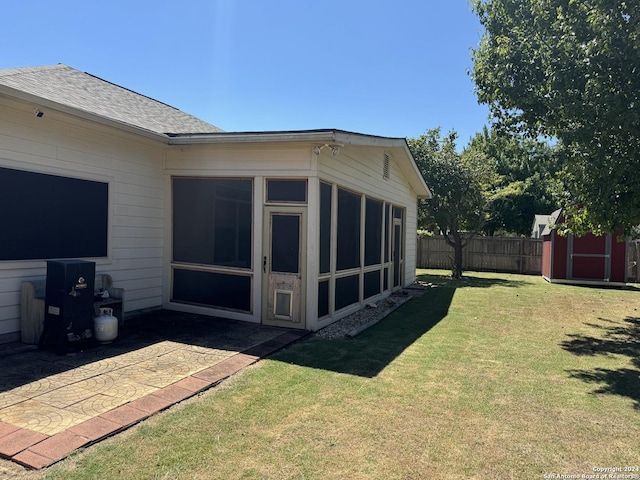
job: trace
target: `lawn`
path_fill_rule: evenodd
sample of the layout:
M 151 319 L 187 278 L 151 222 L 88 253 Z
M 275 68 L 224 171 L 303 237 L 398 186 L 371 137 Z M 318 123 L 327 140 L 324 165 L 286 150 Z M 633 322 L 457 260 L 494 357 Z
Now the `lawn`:
M 422 280 L 434 284 L 422 297 L 411 300 L 380 323 L 351 340 L 308 339 L 252 367 L 214 389 L 105 442 L 83 451 L 35 476 L 54 479 L 145 478 L 224 479 L 365 479 L 490 478 L 543 479 L 545 474 L 595 474 L 594 468 L 640 467 L 640 289 L 607 289 L 547 284 L 540 277 L 470 272 L 460 281 L 449 280 L 440 271 L 419 271 Z

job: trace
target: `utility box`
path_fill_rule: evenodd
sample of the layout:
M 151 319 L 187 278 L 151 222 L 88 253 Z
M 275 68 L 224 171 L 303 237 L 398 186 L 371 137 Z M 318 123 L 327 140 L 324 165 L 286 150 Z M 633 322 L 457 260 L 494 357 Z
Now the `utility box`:
M 70 342 L 81 342 L 92 338 L 93 334 L 95 263 L 81 260 L 58 260 L 47 262 L 44 327 L 39 343 L 39 348 L 53 347 L 57 353 L 65 354 Z

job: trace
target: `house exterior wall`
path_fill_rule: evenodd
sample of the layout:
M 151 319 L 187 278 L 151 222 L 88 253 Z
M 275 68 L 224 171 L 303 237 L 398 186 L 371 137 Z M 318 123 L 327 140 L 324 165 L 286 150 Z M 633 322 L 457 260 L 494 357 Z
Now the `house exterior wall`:
M 254 180 L 253 212 L 253 228 L 254 232 L 251 274 L 252 280 L 252 311 L 248 313 L 180 303 L 171 301 L 172 268 L 165 271 L 164 288 L 164 307 L 197 313 L 214 314 L 222 317 L 257 322 L 262 322 L 262 301 L 263 279 L 261 259 L 266 255 L 263 249 L 263 215 L 265 204 L 265 180 L 269 178 L 307 178 L 308 182 L 305 271 L 306 293 L 305 303 L 306 329 L 316 330 L 362 307 L 361 303 L 345 309 L 338 315 L 318 321 L 318 316 L 319 202 L 321 182 L 326 182 L 348 190 L 404 209 L 402 246 L 404 259 L 402 286 L 415 282 L 417 210 L 417 197 L 390 153 L 389 179 L 383 179 L 384 149 L 359 146 L 343 146 L 335 157 L 329 149 L 322 148 L 319 154 L 314 153 L 315 144 L 265 144 L 249 145 L 241 144 L 170 146 L 165 158 L 165 188 L 167 192 L 165 210 L 171 211 L 171 178 L 178 177 L 250 178 Z M 172 229 L 170 219 L 165 226 L 165 264 L 177 268 L 186 267 L 172 262 Z
M 404 209 L 403 228 L 402 234 L 403 238 L 402 247 L 404 263 L 402 271 L 401 285 L 408 285 L 415 282 L 415 276 L 417 248 L 417 197 L 403 173 L 394 159 L 394 153 L 400 155 L 404 153 L 380 148 L 362 147 L 360 148 L 341 148 L 339 155 L 334 157 L 329 151 L 323 151 L 319 159 L 319 176 L 321 180 L 366 196 Z M 359 309 L 362 305 L 357 304 L 317 321 L 320 328 Z M 389 155 L 389 174 L 387 179 L 383 177 L 385 152 Z M 364 302 L 375 301 L 376 297 Z M 379 295 L 384 296 L 388 291 Z
M 260 323 L 262 319 L 262 298 L 263 282 L 262 267 L 263 249 L 262 234 L 264 229 L 263 220 L 265 201 L 265 182 L 267 178 L 292 178 L 309 179 L 306 234 L 308 255 L 304 257 L 307 278 L 316 272 L 314 253 L 316 248 L 314 231 L 317 190 L 317 160 L 314 156 L 310 145 L 273 144 L 247 145 L 240 143 L 229 145 L 206 145 L 172 146 L 167 149 L 164 172 L 166 196 L 165 207 L 169 213 L 172 209 L 171 178 L 178 177 L 218 178 L 251 178 L 253 182 L 253 228 L 252 263 L 250 272 L 243 272 L 251 275 L 252 289 L 252 307 L 249 313 L 181 303 L 171 301 L 172 290 L 172 270 L 182 266 L 172 260 L 172 226 L 170 218 L 165 227 L 165 264 L 170 267 L 165 270 L 164 285 L 164 307 L 173 309 L 197 313 L 217 315 L 221 317 Z M 212 266 L 210 271 L 231 271 Z
M 335 157 L 330 148 L 316 151 L 318 146 L 309 141 L 213 143 L 169 145 L 164 141 L 47 108 L 41 118 L 34 114 L 37 105 L 0 95 L 0 167 L 98 182 L 108 185 L 108 234 L 107 257 L 83 259 L 95 261 L 97 273 L 110 273 L 116 286 L 126 289 L 125 313 L 161 307 L 214 315 L 260 323 L 262 319 L 265 198 L 266 179 L 305 179 L 307 183 L 307 203 L 304 207 L 304 271 L 306 329 L 316 330 L 362 307 L 363 275 L 360 271 L 360 301 L 318 321 L 319 229 L 320 186 L 323 182 L 332 184 L 335 193 L 341 188 L 361 195 L 361 210 L 364 215 L 367 198 L 383 204 L 387 217 L 397 208 L 402 209 L 402 278 L 398 279 L 400 286 L 415 282 L 416 249 L 417 197 L 393 155 L 407 162 L 408 150 L 398 147 L 344 145 Z M 252 262 L 242 274 L 251 278 L 251 306 L 249 311 L 233 311 L 171 301 L 174 263 L 172 256 L 172 179 L 176 177 L 231 179 L 238 178 L 252 180 Z M 20 339 L 20 295 L 22 282 L 46 278 L 46 259 L 0 261 L 0 343 Z M 388 158 L 388 178 L 383 178 L 386 154 Z M 388 295 L 390 288 L 369 300 Z
M 327 153 L 323 153 L 319 166 L 320 179 L 360 192 L 377 199 L 405 208 L 404 248 L 405 264 L 403 281 L 406 286 L 415 281 L 415 276 L 417 248 L 417 198 L 404 175 L 394 160 L 394 152 L 390 150 L 389 175 L 388 179 L 383 178 L 384 149 L 362 148 L 354 151 L 342 149 L 336 158 Z
M 105 182 L 109 185 L 109 215 L 108 258 L 95 258 L 97 272 L 112 274 L 114 286 L 126 289 L 125 312 L 161 306 L 162 301 L 163 239 L 165 215 L 163 200 L 165 194 L 162 168 L 163 144 L 45 108 L 43 118 L 38 118 L 33 114 L 37 106 L 0 96 L 0 167 Z M 46 278 L 46 260 L 25 260 L 21 261 L 0 261 L 0 342 L 20 340 L 20 294 L 22 281 Z

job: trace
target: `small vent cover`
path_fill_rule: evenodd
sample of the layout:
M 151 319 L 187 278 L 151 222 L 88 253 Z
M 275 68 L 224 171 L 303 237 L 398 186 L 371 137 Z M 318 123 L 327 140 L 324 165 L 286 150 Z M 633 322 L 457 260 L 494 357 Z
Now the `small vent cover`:
M 383 178 L 385 179 L 389 179 L 389 169 L 390 157 L 388 153 L 384 153 L 383 170 Z

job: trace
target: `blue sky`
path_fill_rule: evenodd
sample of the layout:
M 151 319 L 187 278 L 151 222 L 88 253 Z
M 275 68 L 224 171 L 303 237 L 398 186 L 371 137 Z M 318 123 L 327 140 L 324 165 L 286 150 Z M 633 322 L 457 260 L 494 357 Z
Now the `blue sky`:
M 0 31 L 0 69 L 63 63 L 164 102 L 229 131 L 297 130 L 331 128 L 392 137 L 417 137 L 429 128 L 440 126 L 445 132 L 454 129 L 459 132 L 461 147 L 488 122 L 488 108 L 478 105 L 468 71 L 471 67 L 471 48 L 477 46 L 482 28 L 465 0 L 325 0 L 312 2 L 291 0 L 111 0 L 103 2 L 84 0 L 20 0 L 3 4 L 3 27 Z

